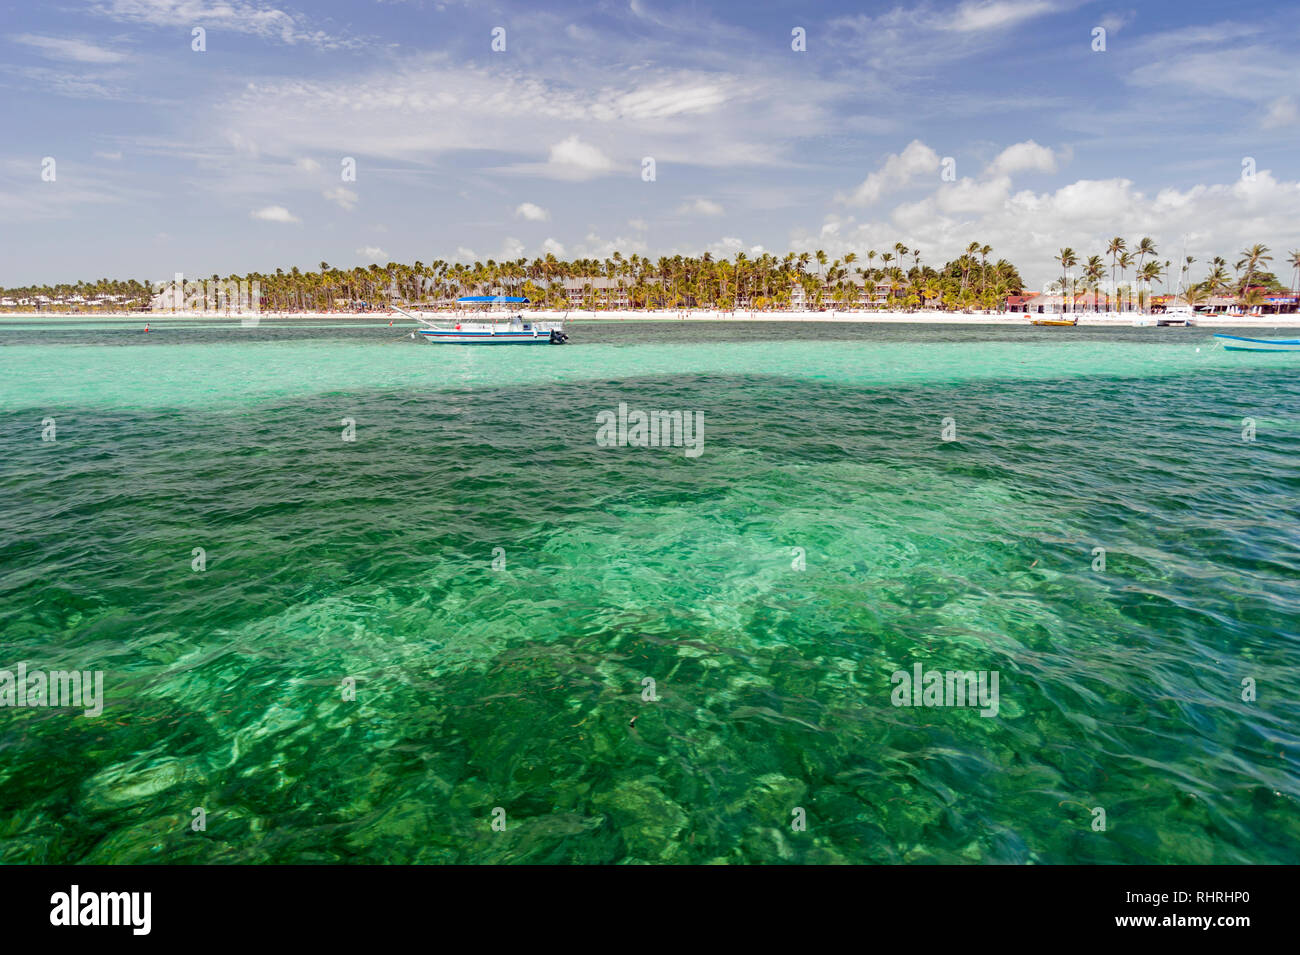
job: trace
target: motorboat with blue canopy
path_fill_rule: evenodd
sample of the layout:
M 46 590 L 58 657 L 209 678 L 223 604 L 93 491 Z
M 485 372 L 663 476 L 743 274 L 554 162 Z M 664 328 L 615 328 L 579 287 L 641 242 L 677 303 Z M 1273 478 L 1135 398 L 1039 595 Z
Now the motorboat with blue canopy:
M 568 341 L 562 321 L 540 322 L 526 320 L 516 307 L 529 304 L 529 299 L 522 297 L 492 295 L 488 296 L 464 296 L 456 300 L 457 307 L 484 307 L 485 312 L 494 309 L 505 309 L 506 315 L 502 318 L 487 318 L 483 320 L 466 320 L 459 315 L 452 319 L 430 319 L 394 306 L 399 312 L 424 326 L 416 333 L 430 343 L 500 345 L 507 344 L 562 344 Z

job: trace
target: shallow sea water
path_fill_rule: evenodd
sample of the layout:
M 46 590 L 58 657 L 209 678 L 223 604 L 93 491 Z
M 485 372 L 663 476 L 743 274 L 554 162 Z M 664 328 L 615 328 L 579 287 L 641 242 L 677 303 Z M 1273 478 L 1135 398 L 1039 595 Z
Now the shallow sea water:
M 1300 861 L 1300 356 L 1224 353 L 1203 329 L 1074 329 L 686 324 L 576 325 L 565 348 L 477 349 L 414 343 L 384 322 L 239 325 L 214 320 L 162 323 L 0 324 L 0 668 L 103 670 L 106 701 L 100 718 L 58 708 L 0 708 L 0 860 L 7 862 L 660 862 L 1227 863 Z M 704 450 L 597 446 L 597 415 L 620 405 L 702 413 Z M 923 668 L 997 672 L 998 715 L 967 707 L 894 707 L 891 674 Z M 193 808 L 205 809 L 207 831 L 191 831 Z

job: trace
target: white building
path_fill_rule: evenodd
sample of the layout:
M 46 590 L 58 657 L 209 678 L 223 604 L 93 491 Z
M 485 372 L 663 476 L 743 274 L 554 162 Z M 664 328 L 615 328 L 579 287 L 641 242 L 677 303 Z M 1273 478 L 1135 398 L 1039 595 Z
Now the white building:
M 611 279 L 604 277 L 582 277 L 562 280 L 569 306 L 573 308 L 585 308 L 588 302 L 615 308 L 626 308 L 630 306 L 630 286 L 627 278 Z

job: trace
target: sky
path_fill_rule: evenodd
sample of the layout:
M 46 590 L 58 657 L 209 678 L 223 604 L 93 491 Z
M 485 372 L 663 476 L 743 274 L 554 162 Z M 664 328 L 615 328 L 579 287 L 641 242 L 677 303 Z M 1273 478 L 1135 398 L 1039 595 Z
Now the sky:
M 1300 246 L 1300 7 L 1259 0 L 1248 7 L 1200 0 L 1086 3 L 1069 0 L 942 0 L 896 3 L 634 0 L 483 2 L 367 0 L 52 0 L 7 9 L 0 35 L 0 286 L 110 277 L 149 280 L 282 268 L 518 258 L 698 254 L 885 251 L 900 241 L 937 267 L 976 240 L 1017 265 L 1032 288 L 1060 274 L 1051 257 L 1063 246 L 1098 255 L 1111 235 L 1154 238 L 1162 259 L 1227 257 L 1258 241 L 1273 249 L 1273 269 L 1286 281 L 1286 251 Z

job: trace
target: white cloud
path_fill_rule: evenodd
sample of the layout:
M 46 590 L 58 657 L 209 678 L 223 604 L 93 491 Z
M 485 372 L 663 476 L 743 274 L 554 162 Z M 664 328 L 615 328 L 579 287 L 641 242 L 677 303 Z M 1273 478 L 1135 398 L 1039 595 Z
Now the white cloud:
M 852 205 L 868 205 L 876 202 L 886 193 L 909 184 L 916 176 L 937 171 L 940 164 L 940 158 L 936 152 L 918 140 L 914 140 L 899 154 L 890 154 L 879 169 L 871 174 L 848 196 L 839 198 Z
M 1007 28 L 1025 20 L 1057 10 L 1056 5 L 1045 0 L 969 0 L 960 5 L 952 14 L 944 16 L 935 23 L 940 29 L 962 32 L 971 32 Z
M 90 8 L 92 12 L 120 22 L 168 28 L 201 26 L 210 31 L 215 29 L 252 35 L 292 45 L 301 43 L 328 50 L 362 45 L 364 41 L 351 37 L 335 37 L 307 27 L 293 16 L 272 6 L 253 0 L 104 0 Z
M 1300 119 L 1300 114 L 1295 99 L 1289 96 L 1282 96 L 1270 103 L 1268 110 L 1261 123 L 1266 128 L 1272 128 L 1293 125 Z
M 676 209 L 678 213 L 687 215 L 720 216 L 724 214 L 724 209 L 720 204 L 704 198 L 698 198 L 693 201 L 685 203 Z
M 524 202 L 517 206 L 515 210 L 515 215 L 530 221 L 547 221 L 550 217 L 549 211 L 530 202 Z
M 288 160 L 305 155 L 367 155 L 411 163 L 426 163 L 445 153 L 481 150 L 511 157 L 492 171 L 581 181 L 625 169 L 633 176 L 644 155 L 652 155 L 662 171 L 674 164 L 717 168 L 770 167 L 797 161 L 796 138 L 816 135 L 835 127 L 833 101 L 851 91 L 848 81 L 823 79 L 792 64 L 755 71 L 751 63 L 735 64 L 711 54 L 708 70 L 603 63 L 586 59 L 559 62 L 522 72 L 495 65 L 490 69 L 451 62 L 445 54 L 430 54 L 344 76 L 259 79 L 203 107 L 218 117 L 221 130 L 238 130 L 243 142 L 256 143 L 263 153 Z M 223 147 L 234 141 L 224 134 Z
M 1033 139 L 1006 147 L 989 165 L 985 173 L 989 175 L 1010 175 L 1020 171 L 1055 172 L 1057 168 L 1056 156 L 1050 148 L 1039 146 Z
M 1136 15 L 1136 11 L 1130 10 L 1125 12 L 1109 14 L 1102 17 L 1098 24 L 1107 30 L 1108 34 L 1118 33 L 1124 26 L 1132 22 Z
M 647 222 L 641 218 L 634 218 L 629 220 L 628 221 L 628 225 L 635 230 L 640 231 L 645 231 L 648 227 Z
M 968 178 L 963 178 L 954 183 L 949 183 L 941 186 L 935 197 L 938 208 L 945 213 L 970 212 L 982 213 L 992 211 L 1002 204 L 1008 198 L 1011 182 L 1007 176 L 1000 176 L 991 180 L 981 182 Z
M 278 205 L 270 205 L 250 213 L 251 217 L 260 220 L 281 223 L 297 223 L 301 220 L 290 213 L 285 207 Z
M 299 170 L 309 173 L 318 172 L 321 168 L 320 163 L 313 159 L 304 157 L 296 160 L 295 165 Z
M 516 237 L 508 237 L 503 241 L 502 251 L 500 257 L 501 261 L 509 261 L 517 259 L 524 255 L 525 247 L 524 243 Z
M 28 34 L 20 34 L 10 37 L 14 41 L 37 49 L 49 58 L 67 61 L 101 64 L 118 63 L 128 58 L 123 54 L 102 48 L 92 43 L 78 39 L 53 37 Z
M 356 254 L 366 259 L 376 262 L 376 263 L 386 261 L 390 258 L 387 252 L 378 246 L 366 246 L 355 250 Z
M 123 153 L 120 151 L 95 151 L 94 154 L 96 157 L 111 161 L 120 161 L 123 157 Z
M 582 141 L 575 134 L 552 146 L 546 170 L 558 178 L 575 179 L 587 179 L 607 173 L 613 168 L 613 162 L 596 147 Z
M 357 193 L 342 186 L 338 186 L 323 192 L 322 194 L 324 198 L 339 205 L 342 208 L 349 211 L 355 208 L 359 198 Z
M 1297 82 L 1297 72 L 1293 61 L 1280 50 L 1266 45 L 1242 43 L 1233 48 L 1225 36 L 1212 34 L 1216 47 L 1203 50 L 1187 49 L 1191 42 L 1181 47 L 1173 44 L 1157 47 L 1149 43 L 1144 49 L 1149 51 L 1146 61 L 1131 73 L 1129 80 L 1139 86 L 1173 88 L 1182 99 L 1200 93 L 1257 103 L 1267 102 L 1293 93 Z M 1234 64 L 1232 70 L 1224 69 L 1224 58 L 1231 55 Z
M 642 122 L 690 113 L 709 113 L 722 106 L 730 97 L 729 87 L 720 82 L 689 80 L 685 82 L 666 81 L 632 89 L 617 96 L 609 105 L 595 104 L 593 109 L 598 118 L 624 117 L 631 120 Z
M 68 72 L 44 67 L 21 67 L 0 63 L 0 72 L 11 74 L 27 81 L 26 88 L 76 99 L 122 100 L 126 95 L 122 87 L 106 74 L 95 75 Z
M 552 254 L 558 258 L 563 258 L 565 254 L 565 246 L 555 239 L 548 237 L 542 244 L 542 249 L 544 253 Z
M 613 252 L 618 251 L 625 255 L 635 252 L 639 254 L 647 252 L 646 244 L 641 239 L 622 236 L 618 236 L 611 240 L 605 240 L 594 232 L 589 232 L 583 243 L 578 245 L 574 250 L 575 256 L 597 259 L 604 259 L 612 256 Z
M 707 246 L 705 250 L 709 252 L 716 258 L 730 258 L 744 249 L 744 242 L 738 237 L 724 237 L 719 240 Z

